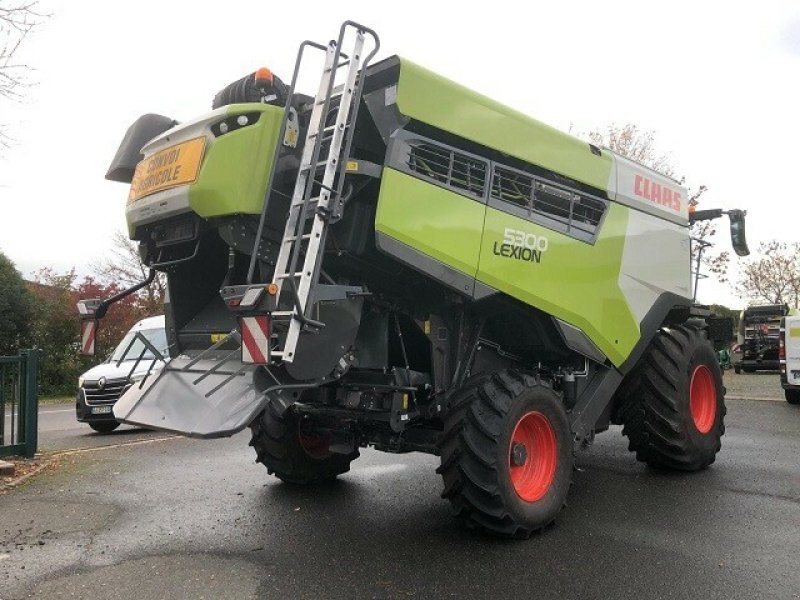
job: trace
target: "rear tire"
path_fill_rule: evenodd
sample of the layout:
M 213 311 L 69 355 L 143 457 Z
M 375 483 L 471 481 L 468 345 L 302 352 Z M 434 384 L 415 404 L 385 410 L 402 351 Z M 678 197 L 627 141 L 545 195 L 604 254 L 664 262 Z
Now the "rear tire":
M 550 383 L 535 376 L 509 370 L 473 378 L 453 395 L 440 444 L 441 465 L 437 470 L 445 480 L 442 497 L 449 500 L 454 514 L 468 526 L 506 537 L 525 538 L 551 524 L 564 505 L 571 482 L 573 463 L 573 448 L 569 425 L 560 395 L 553 390 Z
M 785 389 L 785 396 L 786 400 L 789 404 L 796 405 L 800 404 L 800 390 L 793 390 Z
M 351 461 L 359 456 L 358 450 L 346 455 L 329 452 L 324 440 L 300 435 L 299 420 L 291 408 L 282 416 L 270 402 L 264 411 L 250 425 L 252 436 L 250 444 L 255 449 L 257 456 L 256 461 L 264 464 L 269 474 L 273 474 L 286 483 L 302 485 L 315 484 L 334 480 L 338 475 L 349 471 Z
M 636 452 L 637 459 L 652 466 L 689 471 L 698 471 L 713 463 L 721 445 L 726 411 L 721 373 L 716 354 L 707 339 L 704 331 L 692 327 L 676 326 L 660 330 L 641 359 L 624 381 L 618 393 L 619 419 L 623 425 L 623 434 L 629 438 L 629 450 Z
M 106 434 L 110 433 L 115 430 L 120 426 L 120 423 L 116 421 L 101 421 L 99 422 L 90 422 L 89 425 L 93 430 L 101 434 Z
M 741 366 L 739 365 L 734 365 L 734 371 L 736 374 L 740 374 L 741 372 Z

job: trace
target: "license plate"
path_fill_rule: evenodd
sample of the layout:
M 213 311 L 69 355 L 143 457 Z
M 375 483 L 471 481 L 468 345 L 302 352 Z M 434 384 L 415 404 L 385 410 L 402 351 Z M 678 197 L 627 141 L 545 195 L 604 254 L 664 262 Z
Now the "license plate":
M 128 201 L 130 203 L 151 194 L 178 186 L 194 182 L 197 176 L 204 152 L 206 141 L 206 137 L 199 137 L 170 147 L 160 151 L 145 159 L 137 165 L 132 181 Z
M 110 406 L 102 406 L 92 407 L 91 409 L 91 413 L 94 414 L 107 414 L 112 413 L 112 406 L 108 405 Z

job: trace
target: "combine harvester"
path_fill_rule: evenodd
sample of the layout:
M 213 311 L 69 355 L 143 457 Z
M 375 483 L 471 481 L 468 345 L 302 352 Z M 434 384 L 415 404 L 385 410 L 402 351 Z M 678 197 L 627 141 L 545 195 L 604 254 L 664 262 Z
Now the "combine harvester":
M 297 484 L 321 483 L 347 471 L 363 446 L 394 453 L 417 451 L 440 455 L 445 497 L 466 524 L 504 536 L 525 537 L 551 523 L 566 501 L 576 452 L 612 423 L 620 424 L 638 458 L 652 465 L 694 472 L 713 463 L 724 431 L 724 388 L 709 334 L 712 314 L 692 301 L 689 223 L 723 215 L 721 210 L 689 213 L 687 192 L 678 182 L 607 150 L 566 135 L 395 55 L 373 64 L 379 37 L 367 27 L 347 21 L 330 44 L 302 43 L 289 85 L 264 68 L 217 93 L 211 113 L 180 124 L 168 117 L 145 114 L 130 127 L 106 177 L 131 184 L 126 213 L 131 237 L 152 270 L 149 279 L 124 293 L 136 292 L 162 270 L 168 278 L 166 313 L 170 363 L 140 380 L 113 407 L 119 421 L 201 438 L 230 436 L 249 426 L 257 460 L 281 480 Z M 325 57 L 317 93 L 312 98 L 295 90 L 304 57 L 314 50 Z M 87 338 L 116 297 L 79 304 Z M 736 252 L 746 254 L 743 211 L 728 211 Z

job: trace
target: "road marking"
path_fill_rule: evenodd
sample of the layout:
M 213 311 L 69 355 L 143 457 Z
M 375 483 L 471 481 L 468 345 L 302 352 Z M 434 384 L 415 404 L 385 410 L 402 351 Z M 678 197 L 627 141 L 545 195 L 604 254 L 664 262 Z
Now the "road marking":
M 114 444 L 83 448 L 76 448 L 57 451 L 52 454 L 52 456 L 56 457 L 73 454 L 96 451 L 100 450 L 113 449 L 128 446 L 139 445 L 177 439 L 180 439 L 184 436 L 172 435 L 156 438 L 151 438 L 136 440 Z
M 68 409 L 60 409 L 45 411 L 39 411 L 39 415 L 55 413 L 70 412 L 75 412 L 75 408 L 70 408 Z M 5 416 L 7 417 L 11 417 L 11 412 L 7 410 Z M 19 414 L 17 410 L 15 414 Z

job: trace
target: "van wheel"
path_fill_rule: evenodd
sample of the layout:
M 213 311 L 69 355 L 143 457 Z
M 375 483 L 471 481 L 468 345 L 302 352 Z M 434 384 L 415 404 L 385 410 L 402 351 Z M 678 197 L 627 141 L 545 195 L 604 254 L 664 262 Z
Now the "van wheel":
M 116 421 L 101 421 L 99 422 L 90 422 L 89 426 L 95 431 L 102 434 L 106 434 L 110 433 L 115 430 L 120 426 L 120 423 Z
M 800 404 L 800 389 L 792 390 L 788 389 L 784 391 L 786 400 L 789 404 L 796 405 Z

